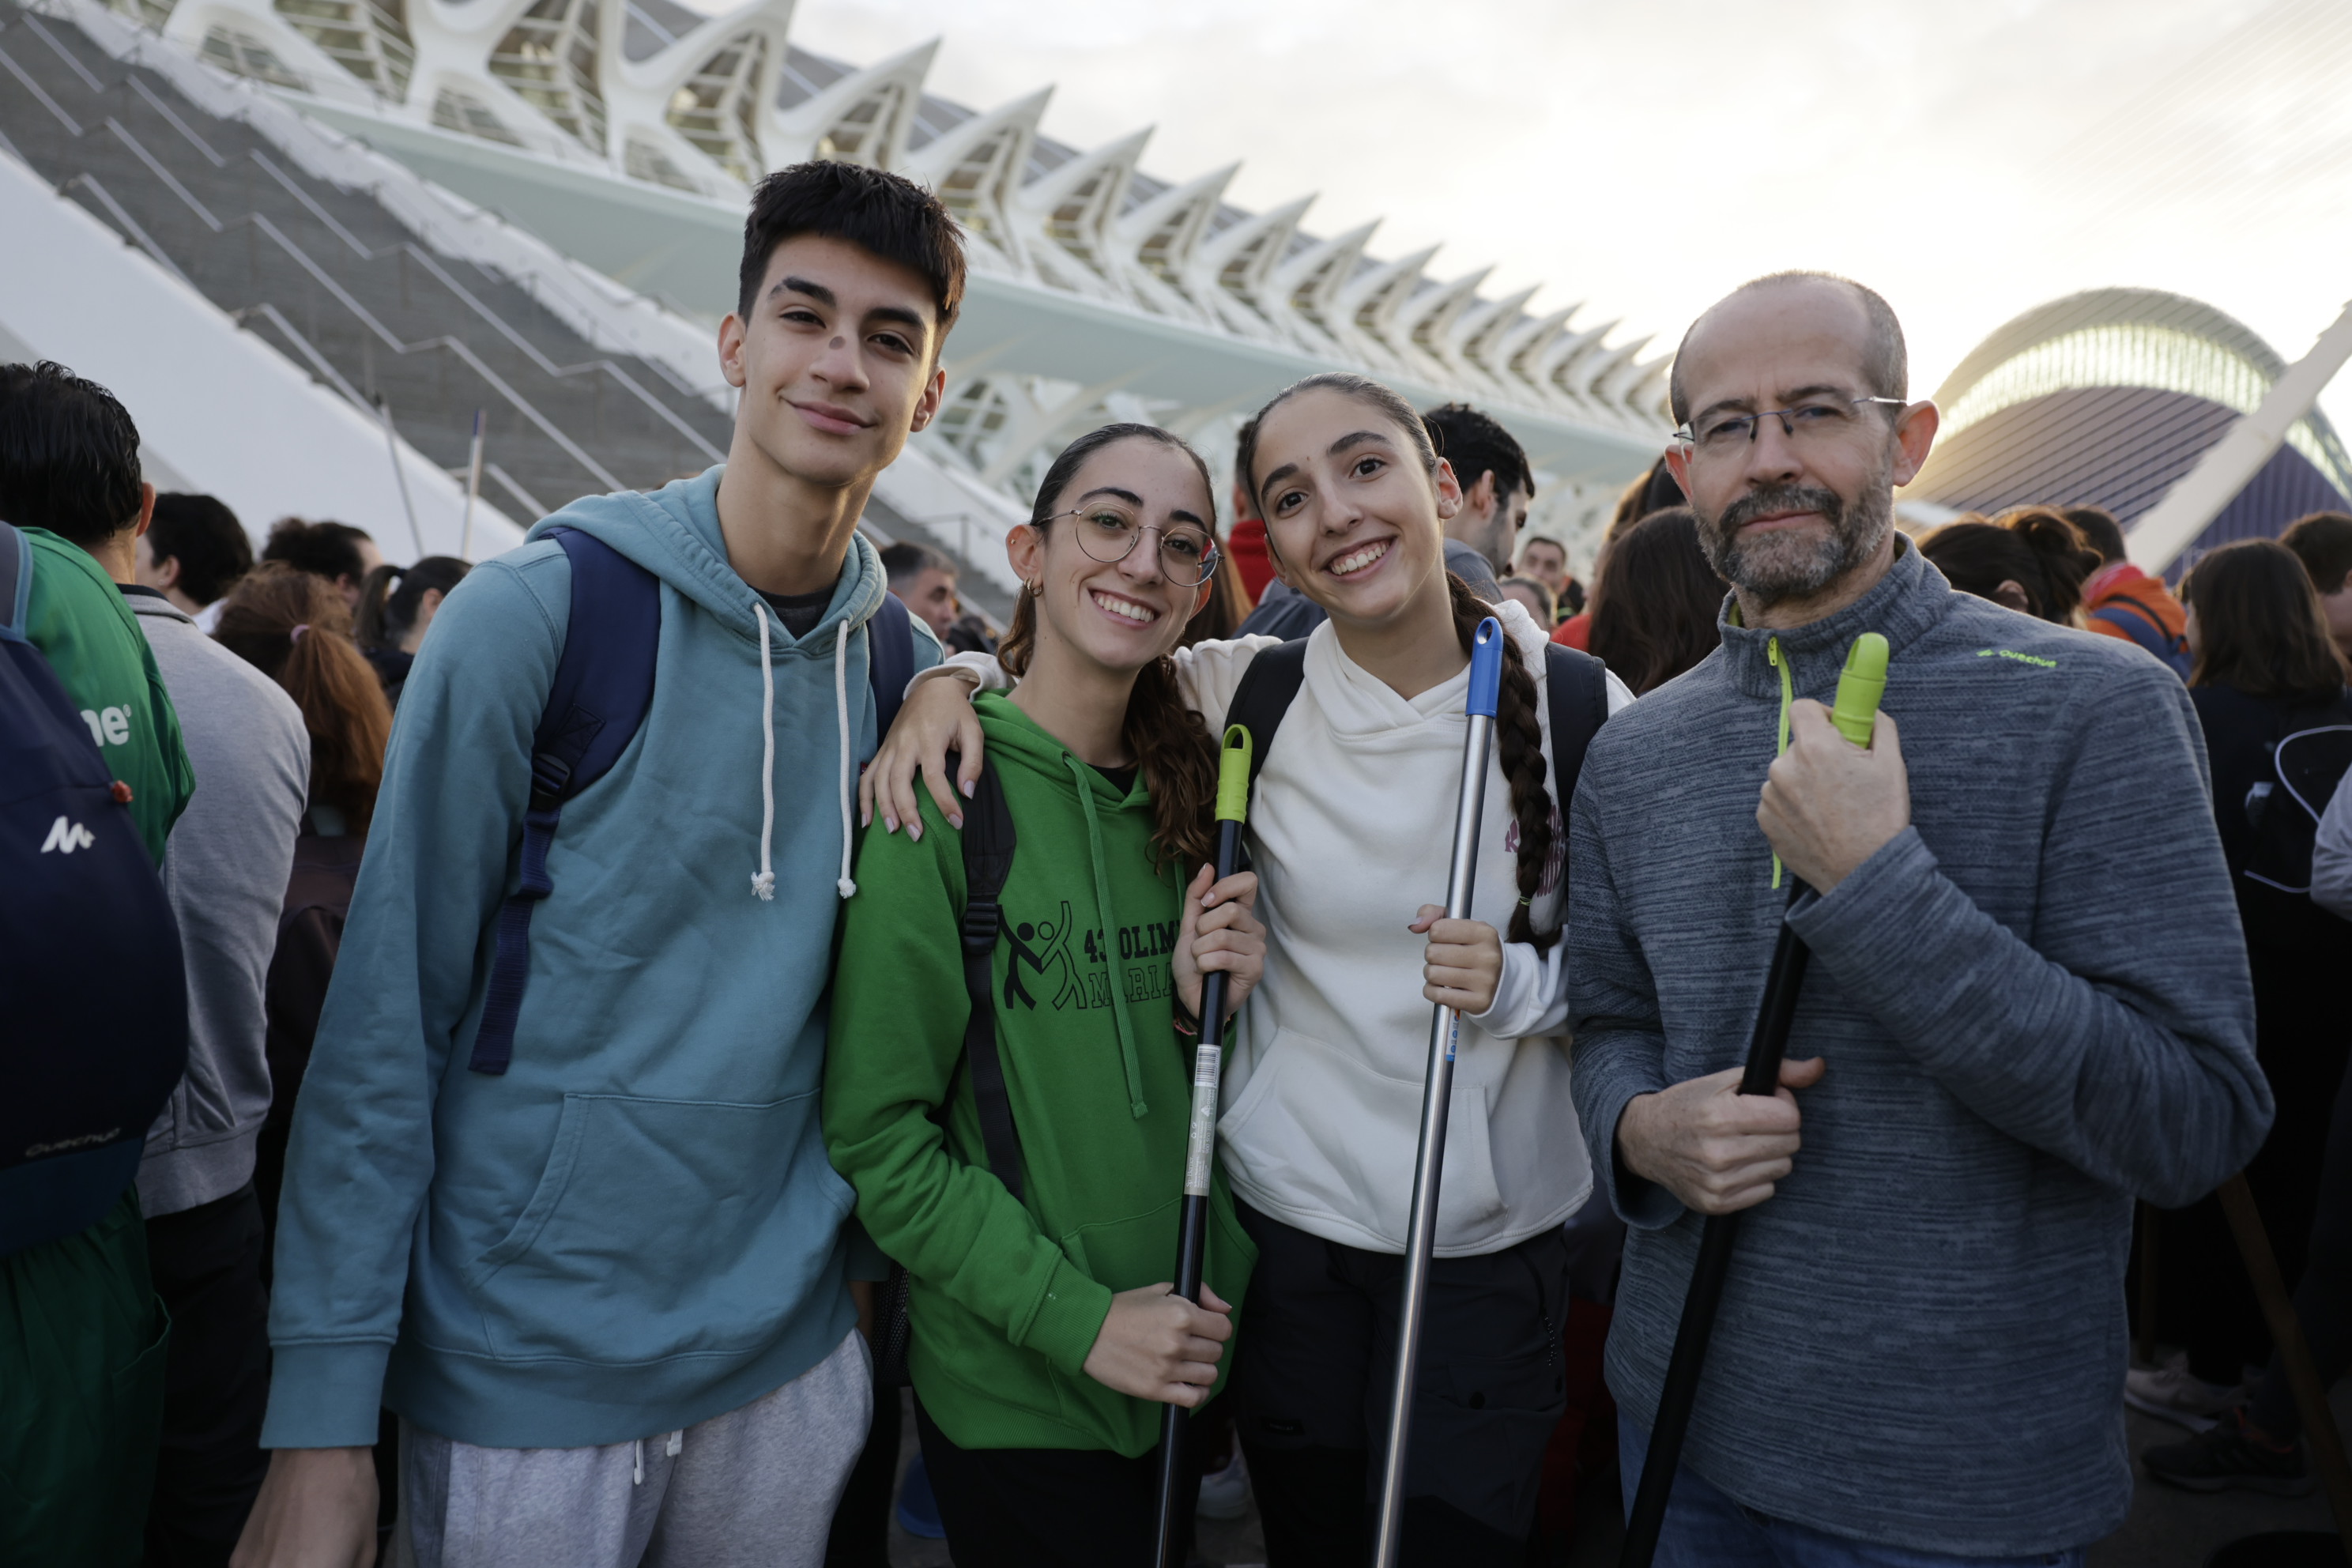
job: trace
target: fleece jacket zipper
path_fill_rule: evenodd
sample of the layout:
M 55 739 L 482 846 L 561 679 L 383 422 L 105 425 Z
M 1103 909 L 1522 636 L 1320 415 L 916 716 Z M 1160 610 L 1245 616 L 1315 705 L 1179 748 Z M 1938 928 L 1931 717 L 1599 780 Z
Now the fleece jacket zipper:
M 1782 658 L 1778 637 L 1768 638 L 1767 652 L 1768 661 L 1779 673 L 1780 690 L 1778 724 L 1778 737 L 1775 757 L 1786 752 L 1790 743 L 1792 679 L 1789 662 Z M 1777 891 L 1782 885 L 1783 867 L 1776 851 L 1772 858 L 1773 873 L 1771 886 Z

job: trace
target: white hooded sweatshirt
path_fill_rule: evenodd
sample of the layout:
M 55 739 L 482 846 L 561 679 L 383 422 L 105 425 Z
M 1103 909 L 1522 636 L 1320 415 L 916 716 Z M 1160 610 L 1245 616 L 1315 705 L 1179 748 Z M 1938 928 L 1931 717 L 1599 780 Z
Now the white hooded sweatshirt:
M 1250 807 L 1250 854 L 1261 883 L 1255 910 L 1270 932 L 1264 980 L 1246 1002 L 1225 1069 L 1220 1134 L 1224 1165 L 1236 1194 L 1261 1212 L 1318 1237 L 1375 1252 L 1403 1253 L 1433 1010 L 1422 994 L 1425 938 L 1407 929 L 1420 906 L 1444 902 L 1466 719 L 1467 668 L 1409 702 L 1348 658 L 1328 622 L 1309 636 L 1304 679 L 1269 751 Z M 1545 952 L 1506 942 L 1502 977 L 1491 1006 L 1461 1025 L 1439 1214 L 1437 1256 L 1476 1256 L 1499 1250 L 1565 1222 L 1590 1196 L 1592 1173 L 1571 1100 L 1560 943 Z M 1507 932 L 1517 901 L 1516 828 L 1498 746 L 1489 767 L 1472 916 Z M 1175 655 L 1184 697 L 1217 734 L 1245 669 L 1275 638 L 1200 643 Z M 1551 753 L 1542 633 L 1514 601 L 1496 610 L 1535 678 L 1548 763 Z M 1556 766 L 1547 775 L 1555 801 L 1554 855 L 1530 910 L 1537 931 L 1556 930 L 1561 919 L 1565 833 Z M 992 658 L 962 655 L 943 667 L 1002 684 Z M 1633 699 L 1614 675 L 1606 678 L 1612 714 Z

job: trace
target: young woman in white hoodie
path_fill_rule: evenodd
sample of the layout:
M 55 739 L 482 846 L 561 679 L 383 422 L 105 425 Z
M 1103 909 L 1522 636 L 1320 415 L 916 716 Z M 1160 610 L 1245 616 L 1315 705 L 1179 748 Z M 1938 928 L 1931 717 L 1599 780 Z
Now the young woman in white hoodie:
M 1433 1002 L 1465 1011 L 1406 1489 L 1405 1561 L 1517 1563 L 1532 1527 L 1543 1447 L 1565 1404 L 1559 1331 L 1568 1307 L 1563 1226 L 1591 1194 L 1592 1175 L 1570 1096 L 1560 946 L 1565 842 L 1546 703 L 1545 635 L 1517 604 L 1485 605 L 1443 569 L 1444 529 L 1462 493 L 1415 412 L 1391 391 L 1360 376 L 1312 376 L 1275 397 L 1244 436 L 1239 470 L 1260 507 L 1281 577 L 1329 615 L 1307 640 L 1303 681 L 1264 760 L 1247 825 L 1269 952 L 1228 1054 L 1220 1131 L 1223 1164 L 1261 1259 L 1242 1310 L 1232 1398 L 1265 1525 L 1270 1568 L 1362 1563 L 1392 1373 L 1408 1207 Z M 1507 627 L 1505 676 L 1472 921 L 1441 919 L 1463 745 L 1469 640 L 1487 614 Z M 976 757 L 981 741 L 960 681 L 919 686 L 867 780 L 888 829 L 913 818 L 912 773 L 919 764 L 953 820 L 943 753 Z M 1183 695 L 1218 731 L 1250 666 L 1274 638 L 1204 642 L 1176 655 Z M 992 659 L 968 655 L 942 668 L 986 686 L 1003 683 Z M 1610 678 L 1611 711 L 1632 697 Z

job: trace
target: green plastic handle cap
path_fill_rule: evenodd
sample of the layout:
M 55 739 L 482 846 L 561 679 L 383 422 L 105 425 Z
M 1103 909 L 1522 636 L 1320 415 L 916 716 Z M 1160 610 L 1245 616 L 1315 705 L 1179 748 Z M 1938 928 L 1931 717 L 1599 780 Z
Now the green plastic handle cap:
M 1215 814 L 1216 820 L 1240 822 L 1246 818 L 1254 742 L 1248 728 L 1236 723 L 1225 730 L 1221 752 Z
M 1874 732 L 1874 719 L 1885 688 L 1889 658 L 1889 644 L 1880 633 L 1864 632 L 1852 645 L 1837 689 L 1832 721 L 1844 738 L 1855 744 L 1868 748 Z

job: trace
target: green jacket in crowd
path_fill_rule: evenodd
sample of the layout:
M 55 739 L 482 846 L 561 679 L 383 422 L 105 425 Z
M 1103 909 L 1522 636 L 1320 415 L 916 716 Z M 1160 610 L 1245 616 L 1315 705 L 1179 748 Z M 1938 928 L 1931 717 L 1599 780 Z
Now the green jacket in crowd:
M 960 1447 L 1108 1449 L 1135 1458 L 1155 1446 L 1162 1405 L 1099 1385 L 1081 1370 L 1117 1293 L 1173 1278 L 1189 1118 L 1192 1044 L 1173 1031 L 1171 964 L 1184 879 L 1153 860 L 1150 794 L 1140 780 L 1125 791 L 1076 758 L 1006 699 L 984 694 L 977 710 L 1017 834 L 993 969 L 997 1037 L 1025 1172 L 1025 1204 L 989 1173 L 962 1039 L 969 1016 L 959 931 L 966 888 L 961 837 L 923 800 L 923 837 L 869 832 L 859 855 L 836 974 L 823 1118 L 834 1165 L 857 1188 L 858 1215 L 877 1245 L 910 1272 L 910 1375 L 929 1414 Z M 1238 1307 L 1255 1258 L 1220 1170 L 1211 1201 L 1205 1277 L 1217 1295 Z M 943 1127 L 932 1119 L 953 1088 Z M 1234 1363 L 1227 1342 L 1219 1384 Z
M 26 616 L 27 638 L 44 654 L 115 776 L 132 790 L 130 808 L 152 861 L 161 866 L 169 832 L 196 785 L 177 719 L 150 647 L 115 584 L 88 552 L 47 530 L 26 528 L 34 560 Z

